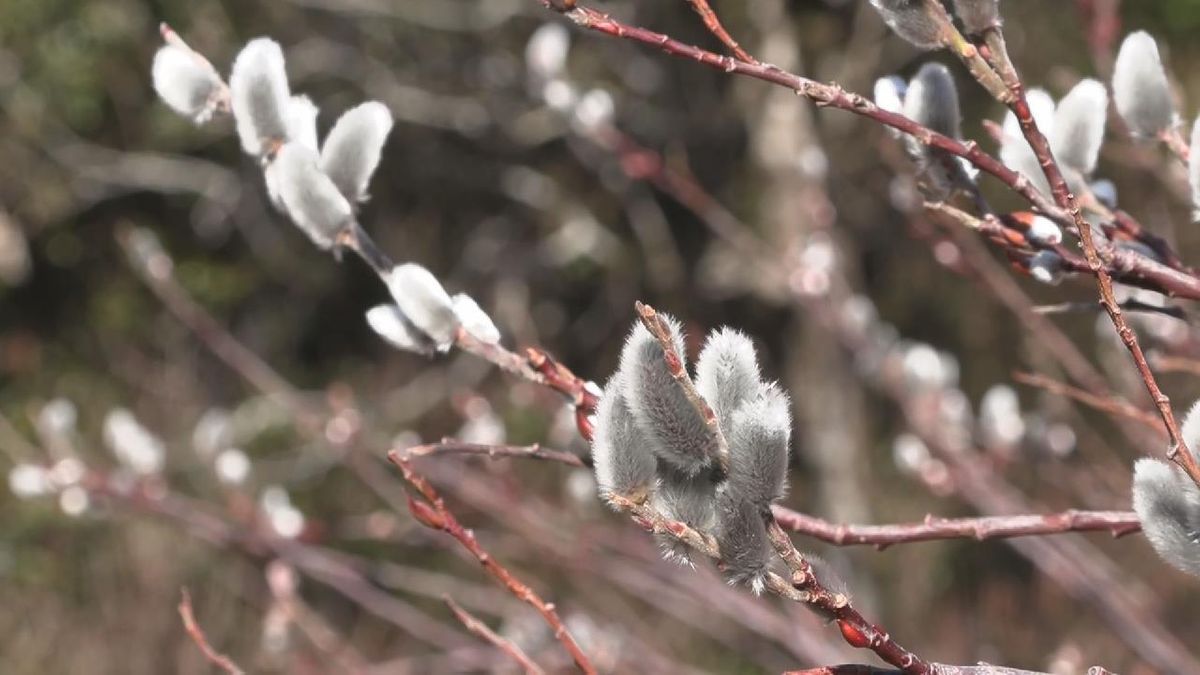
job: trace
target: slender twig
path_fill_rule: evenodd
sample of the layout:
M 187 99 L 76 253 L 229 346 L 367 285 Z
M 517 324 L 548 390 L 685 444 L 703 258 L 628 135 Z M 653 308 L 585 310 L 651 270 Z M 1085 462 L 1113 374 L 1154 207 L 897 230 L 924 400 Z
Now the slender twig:
M 1186 314 L 1181 307 L 1171 305 L 1163 306 L 1154 305 L 1135 299 L 1129 299 L 1118 303 L 1125 312 L 1136 312 L 1160 315 L 1182 320 L 1186 320 Z M 1032 309 L 1040 314 L 1061 314 L 1079 312 L 1090 312 L 1103 309 L 1099 302 L 1093 301 L 1089 302 L 1066 302 L 1037 306 Z
M 760 63 L 755 59 L 738 44 L 726 30 L 709 4 L 707 0 L 686 0 L 700 16 L 705 25 L 709 30 L 716 37 L 741 61 L 755 64 Z
M 181 598 L 178 609 L 180 615 L 186 631 L 209 662 L 214 666 L 231 675 L 242 675 L 244 671 L 230 658 L 214 649 L 209 642 L 203 630 L 194 617 L 190 595 L 187 589 L 183 588 L 181 592 Z
M 450 596 L 446 595 L 442 598 L 456 619 L 460 621 L 468 631 L 479 636 L 509 656 L 529 675 L 542 675 L 545 671 L 534 662 L 519 646 L 496 633 L 480 620 L 455 602 Z
M 473 532 L 463 527 L 445 504 L 440 495 L 426 478 L 414 469 L 409 458 L 402 452 L 393 450 L 388 453 L 388 459 L 399 468 L 406 481 L 423 497 L 424 501 L 408 497 L 409 512 L 423 525 L 446 532 L 454 538 L 470 553 L 475 557 L 488 573 L 515 596 L 535 609 L 552 629 L 556 638 L 572 658 L 581 672 L 594 675 L 596 670 L 559 617 L 553 604 L 545 602 L 535 591 L 515 577 L 509 570 L 497 561 L 480 545 Z
M 557 462 L 578 467 L 586 466 L 584 462 L 579 456 L 569 452 L 544 448 L 537 444 L 528 446 L 494 445 L 464 442 L 449 438 L 445 438 L 439 443 L 415 446 L 402 450 L 404 454 L 410 456 L 425 456 L 439 454 L 464 454 L 485 456 L 489 458 L 507 457 L 536 459 Z
M 854 525 L 836 524 L 781 507 L 775 507 L 773 511 L 777 522 L 786 529 L 836 545 L 871 545 L 881 549 L 897 544 L 952 539 L 972 539 L 976 541 L 1088 531 L 1106 532 L 1117 538 L 1141 530 L 1140 523 L 1135 513 L 1127 511 L 1078 511 L 1074 510 L 1042 515 L 1025 515 L 946 519 L 929 515 L 922 522 L 884 525 Z
M 1141 409 L 1125 400 L 1111 395 L 1105 396 L 1086 391 L 1040 374 L 1020 372 L 1013 372 L 1013 379 L 1020 383 L 1044 389 L 1049 392 L 1071 398 L 1091 407 L 1105 412 L 1111 415 L 1131 419 L 1162 433 L 1161 420 L 1154 414 Z
M 1163 372 L 1180 372 L 1200 376 L 1200 360 L 1193 359 L 1152 352 L 1151 358 L 1156 368 Z

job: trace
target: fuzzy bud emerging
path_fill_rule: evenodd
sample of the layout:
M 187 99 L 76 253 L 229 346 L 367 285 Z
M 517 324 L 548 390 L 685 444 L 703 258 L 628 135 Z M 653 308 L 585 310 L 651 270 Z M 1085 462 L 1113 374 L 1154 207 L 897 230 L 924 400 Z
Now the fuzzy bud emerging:
M 392 114 L 382 103 L 372 101 L 360 105 L 344 113 L 337 121 L 327 137 L 321 152 L 320 167 L 349 201 L 362 203 L 368 199 L 367 188 L 370 180 L 380 161 L 384 143 L 393 125 Z
M 649 449 L 649 443 L 637 425 L 623 396 L 619 372 L 610 379 L 598 404 L 592 448 L 592 455 L 597 484 L 602 496 L 618 495 L 637 500 L 649 496 L 656 480 L 656 459 Z
M 291 142 L 284 145 L 280 150 L 268 173 L 268 191 L 272 192 L 272 181 L 285 211 L 299 228 L 321 249 L 328 250 L 336 243 L 337 236 L 348 227 L 354 226 L 352 207 L 331 181 L 317 166 L 317 155 L 312 149 L 300 143 Z
M 483 343 L 496 344 L 500 341 L 500 332 L 488 314 L 482 310 L 473 298 L 460 292 L 452 297 L 454 311 L 464 329 L 472 336 Z
M 287 121 L 290 96 L 283 54 L 279 44 L 267 38 L 256 38 L 248 43 L 235 59 L 230 78 L 233 112 L 243 151 L 253 156 L 265 154 L 275 144 L 284 142 L 289 134 Z
M 954 0 L 953 5 L 955 13 L 961 21 L 968 34 L 977 34 L 1000 24 L 999 7 L 999 0 Z
M 741 499 L 729 490 L 723 490 L 717 497 L 716 503 L 717 525 L 716 535 L 720 549 L 726 578 L 730 584 L 744 583 L 750 586 L 755 594 L 761 594 L 771 558 L 771 547 L 766 534 L 762 511 L 748 500 Z
M 881 15 L 887 25 L 900 37 L 921 49 L 930 50 L 938 48 L 942 45 L 941 31 L 936 20 L 922 0 L 871 0 L 871 3 Z
M 759 379 L 759 371 L 754 348 L 750 339 L 739 331 L 726 327 L 710 333 L 697 361 L 695 385 L 698 391 L 717 414 L 719 426 L 725 434 L 729 435 L 735 412 L 741 403 L 757 398 L 763 389 Z
M 1095 168 L 1103 139 L 1107 115 L 1108 95 L 1103 83 L 1093 79 L 1085 79 L 1076 85 L 1059 103 L 1054 116 L 1053 135 L 1050 140 L 1053 154 L 1059 162 L 1082 175 L 1089 175 Z
M 1175 123 L 1175 111 L 1166 74 L 1162 65 L 1155 40 L 1143 30 L 1127 36 L 1120 48 L 1115 64 L 1112 82 L 1115 102 L 1118 111 L 1129 127 L 1131 132 L 1138 136 L 1153 137 Z
M 435 351 L 435 347 L 431 340 L 412 324 L 396 305 L 384 304 L 370 308 L 365 314 L 367 322 L 371 328 L 393 346 L 399 349 L 425 355 L 430 355 Z
M 1178 569 L 1200 577 L 1200 490 L 1180 469 L 1158 460 L 1143 457 L 1134 464 L 1133 507 L 1141 522 L 1145 535 L 1159 556 Z
M 790 407 L 787 395 L 776 386 L 770 386 L 759 396 L 743 404 L 734 415 L 727 437 L 730 449 L 729 491 L 761 508 L 765 508 L 773 501 L 783 497 L 786 487 L 786 478 L 789 453 L 788 449 L 791 427 Z
M 460 324 L 452 300 L 436 277 L 425 268 L 415 263 L 409 263 L 395 266 L 385 279 L 389 290 L 400 310 L 418 329 L 434 341 L 442 349 L 448 348 L 454 339 L 454 333 Z
M 657 456 L 684 474 L 694 475 L 710 465 L 710 460 L 716 453 L 717 439 L 672 375 L 661 345 L 640 322 L 627 338 L 620 360 L 621 379 L 625 397 L 637 422 L 647 433 Z M 668 325 L 674 344 L 674 354 L 668 355 L 683 368 L 683 341 L 678 322 L 665 315 L 661 315 Z
M 222 101 L 226 91 L 225 86 L 211 63 L 189 48 L 172 32 L 173 40 L 159 49 L 155 55 L 152 68 L 152 77 L 155 90 L 161 99 L 176 112 L 192 119 L 194 123 L 201 124 L 209 120 Z

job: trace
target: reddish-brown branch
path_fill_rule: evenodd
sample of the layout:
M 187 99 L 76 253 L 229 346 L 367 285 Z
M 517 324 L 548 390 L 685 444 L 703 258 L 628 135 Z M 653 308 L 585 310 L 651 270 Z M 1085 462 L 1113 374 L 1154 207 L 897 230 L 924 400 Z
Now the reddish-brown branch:
M 209 662 L 214 666 L 231 675 L 242 675 L 243 671 L 233 660 L 217 651 L 212 647 L 202 629 L 194 617 L 190 595 L 187 589 L 183 588 L 181 592 L 181 598 L 178 610 L 186 631 Z
M 1069 213 L 1082 244 L 1089 267 L 1096 278 L 1101 302 L 1123 343 L 1131 355 L 1147 390 L 1155 404 L 1171 442 L 1166 455 L 1187 472 L 1194 482 L 1200 485 L 1200 465 L 1187 447 L 1174 416 L 1169 398 L 1161 390 L 1149 366 L 1135 333 L 1125 320 L 1122 311 L 1113 294 L 1111 278 L 1094 241 L 1091 226 L 1083 219 L 1079 206 L 1054 158 L 1048 141 L 1037 125 L 1030 110 L 1020 78 L 1003 49 L 1003 39 L 998 37 L 998 51 L 993 55 L 1002 77 L 1016 98 L 1009 106 L 1019 122 L 1025 137 L 1040 163 L 1057 205 Z M 989 31 L 999 36 L 999 27 Z
M 427 527 L 444 531 L 455 539 L 483 566 L 485 570 L 512 594 L 535 609 L 552 629 L 556 638 L 572 658 L 581 672 L 591 675 L 597 671 L 560 619 L 553 604 L 545 602 L 535 591 L 515 577 L 509 570 L 497 561 L 480 545 L 473 532 L 463 527 L 445 504 L 440 495 L 426 478 L 414 469 L 408 457 L 400 452 L 393 450 L 388 453 L 389 460 L 399 468 L 406 481 L 423 497 L 425 501 L 409 498 L 408 503 L 414 518 Z
M 790 586 L 807 596 L 807 602 L 822 615 L 836 622 L 843 638 L 850 645 L 860 649 L 869 649 L 886 662 L 900 669 L 905 673 L 922 674 L 931 672 L 930 665 L 895 641 L 887 630 L 866 620 L 851 604 L 849 598 L 843 594 L 830 591 L 817 577 L 808 561 L 794 546 L 790 538 L 773 515 L 768 514 L 765 520 L 769 539 L 776 551 L 791 571 Z M 768 587 L 777 582 L 777 577 L 769 577 Z
M 1092 393 L 1042 375 L 1033 373 L 1013 372 L 1013 379 L 1020 383 L 1044 389 L 1048 392 L 1074 399 L 1091 407 L 1105 412 L 1111 415 L 1131 419 L 1162 433 L 1161 420 L 1157 416 L 1115 396 L 1105 396 Z
M 572 466 L 581 467 L 585 466 L 584 460 L 573 453 L 544 448 L 537 444 L 528 446 L 494 445 L 464 442 L 449 438 L 445 438 L 439 443 L 411 447 L 401 451 L 407 456 L 425 456 L 439 454 L 463 454 L 485 456 L 489 458 L 507 457 L 512 458 L 527 458 L 558 462 Z
M 468 631 L 479 636 L 502 651 L 509 656 L 529 675 L 542 675 L 545 671 L 534 662 L 519 646 L 497 634 L 479 619 L 457 604 L 452 598 L 447 595 L 442 598 L 457 620 L 461 622 Z
M 1135 513 L 1126 511 L 1078 511 L 1074 510 L 1042 515 L 1025 515 L 946 519 L 929 515 L 922 522 L 884 525 L 855 525 L 837 524 L 778 506 L 773 508 L 776 520 L 783 528 L 836 545 L 872 545 L 880 549 L 896 544 L 963 538 L 983 540 L 1089 531 L 1102 531 L 1118 537 L 1140 531 L 1141 525 Z
M 700 17 L 711 33 L 716 37 L 740 60 L 747 63 L 758 64 L 757 60 L 747 53 L 725 29 L 714 11 L 706 0 L 687 0 Z
M 1173 126 L 1159 133 L 1159 140 L 1163 142 L 1172 153 L 1186 166 L 1190 163 L 1190 148 L 1188 143 L 1183 136 L 1178 126 Z

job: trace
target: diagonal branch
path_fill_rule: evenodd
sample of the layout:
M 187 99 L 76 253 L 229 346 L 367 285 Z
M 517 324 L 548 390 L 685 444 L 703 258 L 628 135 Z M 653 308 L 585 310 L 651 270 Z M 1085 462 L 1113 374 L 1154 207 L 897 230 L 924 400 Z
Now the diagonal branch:
M 408 504 L 410 511 L 416 520 L 427 527 L 443 531 L 451 535 L 470 553 L 475 557 L 488 573 L 516 597 L 534 608 L 551 628 L 556 638 L 572 658 L 580 671 L 589 675 L 594 675 L 597 671 L 560 619 L 553 604 L 545 602 L 534 590 L 515 577 L 510 571 L 491 556 L 479 543 L 472 531 L 463 527 L 445 504 L 440 495 L 426 478 L 413 468 L 409 456 L 394 450 L 388 453 L 388 459 L 399 468 L 406 481 L 423 497 L 424 502 L 408 496 Z
M 519 646 L 497 634 L 479 619 L 460 606 L 447 594 L 443 600 L 453 614 L 464 626 L 470 632 L 481 637 L 508 655 L 524 670 L 527 675 L 543 675 L 545 671 L 534 662 Z
M 231 675 L 242 675 L 243 671 L 233 660 L 217 651 L 212 647 L 202 629 L 194 617 L 190 594 L 184 587 L 181 591 L 181 598 L 178 609 L 180 615 L 186 631 L 209 662 L 214 666 Z

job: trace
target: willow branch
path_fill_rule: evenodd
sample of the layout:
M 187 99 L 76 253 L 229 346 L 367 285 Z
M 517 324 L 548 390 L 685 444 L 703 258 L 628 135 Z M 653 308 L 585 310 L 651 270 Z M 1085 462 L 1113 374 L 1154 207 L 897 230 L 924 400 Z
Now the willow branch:
M 1162 427 L 1158 417 L 1118 397 L 1098 395 L 1058 381 L 1040 374 L 1019 372 L 1015 372 L 1012 377 L 1017 382 L 1043 389 L 1049 392 L 1076 400 L 1086 405 L 1114 416 L 1131 419 L 1162 433 Z
M 809 536 L 834 545 L 871 545 L 881 549 L 897 544 L 953 539 L 970 539 L 978 541 L 1089 531 L 1107 532 L 1115 538 L 1140 531 L 1141 527 L 1136 514 L 1128 511 L 1085 511 L 1069 510 L 1060 513 L 949 519 L 928 515 L 922 522 L 884 525 L 858 525 L 836 524 L 808 515 L 777 506 L 773 510 L 777 522 L 787 530 Z
M 576 467 L 586 467 L 584 460 L 573 453 L 544 448 L 537 444 L 528 446 L 494 445 L 464 442 L 449 438 L 445 438 L 439 443 L 416 446 L 405 449 L 403 454 L 414 457 L 442 454 L 461 454 L 483 456 L 490 458 L 526 458 L 557 462 Z
M 443 600 L 457 620 L 461 622 L 468 631 L 479 636 L 502 651 L 510 657 L 522 668 L 527 675 L 542 675 L 545 671 L 536 664 L 519 646 L 497 634 L 479 619 L 457 604 L 449 595 L 443 597 Z
M 726 30 L 709 4 L 707 0 L 686 0 L 701 18 L 708 30 L 724 44 L 740 61 L 755 64 L 760 63 L 741 47 Z
M 181 592 L 181 598 L 178 610 L 186 631 L 209 662 L 215 667 L 231 675 L 242 675 L 244 671 L 230 658 L 214 649 L 209 642 L 203 630 L 194 617 L 190 595 L 187 589 L 183 588 Z
M 480 545 L 473 532 L 463 527 L 445 504 L 440 495 L 428 480 L 413 468 L 410 460 L 404 453 L 393 450 L 388 453 L 388 459 L 399 468 L 405 480 L 423 497 L 423 501 L 408 497 L 409 510 L 417 521 L 429 528 L 444 531 L 455 539 L 483 566 L 485 570 L 514 596 L 534 608 L 551 628 L 555 637 L 571 657 L 580 671 L 589 675 L 593 675 L 597 672 L 559 617 L 553 604 L 546 602 L 531 588 L 519 580 Z

